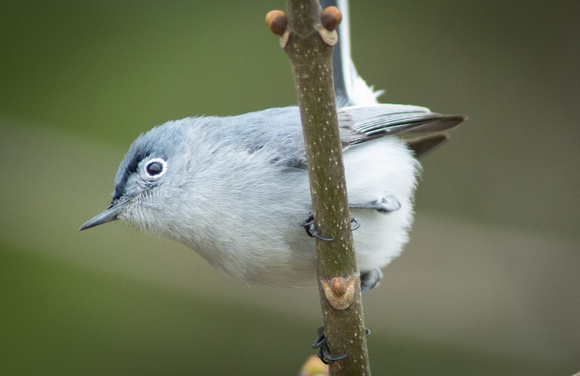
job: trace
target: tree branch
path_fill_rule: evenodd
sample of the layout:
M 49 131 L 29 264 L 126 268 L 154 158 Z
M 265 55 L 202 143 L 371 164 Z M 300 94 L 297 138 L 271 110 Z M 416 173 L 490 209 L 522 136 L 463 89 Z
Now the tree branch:
M 318 0 L 287 0 L 287 19 L 282 11 L 273 11 L 267 15 L 267 24 L 275 34 L 281 35 L 281 45 L 290 59 L 303 127 L 315 228 L 322 236 L 333 241 L 316 239 L 317 259 L 317 275 L 327 344 L 333 356 L 348 354 L 344 359 L 330 362 L 330 375 L 370 375 L 365 335 L 365 330 L 359 278 L 351 232 L 351 221 L 346 191 L 341 143 L 337 118 L 332 69 L 332 50 L 337 41 L 335 28 L 340 21 L 340 13 L 335 7 L 329 7 L 322 14 Z

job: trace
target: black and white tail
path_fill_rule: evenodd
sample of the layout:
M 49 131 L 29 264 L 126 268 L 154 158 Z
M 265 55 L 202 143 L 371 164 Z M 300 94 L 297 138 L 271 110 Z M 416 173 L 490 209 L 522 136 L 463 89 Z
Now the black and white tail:
M 377 99 L 384 91 L 374 91 L 373 87 L 368 85 L 358 74 L 351 56 L 350 32 L 348 0 L 321 0 L 321 7 L 335 6 L 339 8 L 342 14 L 342 21 L 337 30 L 339 38 L 338 44 L 334 47 L 333 58 L 333 73 L 337 106 L 344 108 L 345 112 L 369 112 L 369 107 L 378 106 L 382 109 L 374 108 L 371 112 L 383 113 L 385 122 L 375 118 L 374 126 L 382 132 L 390 134 L 407 132 L 418 133 L 423 133 L 420 137 L 405 141 L 414 152 L 416 157 L 420 156 L 436 147 L 448 138 L 447 131 L 457 126 L 467 118 L 461 115 L 444 115 L 431 112 L 428 108 L 418 106 L 379 104 Z M 432 134 L 425 135 L 428 132 Z

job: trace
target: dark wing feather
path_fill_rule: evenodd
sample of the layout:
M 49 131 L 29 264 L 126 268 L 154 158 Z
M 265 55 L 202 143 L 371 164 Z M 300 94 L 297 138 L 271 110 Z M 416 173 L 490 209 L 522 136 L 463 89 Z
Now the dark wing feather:
M 341 135 L 346 148 L 380 137 L 408 132 L 419 133 L 424 133 L 448 131 L 457 126 L 467 118 L 460 115 L 446 115 L 430 112 L 427 108 L 409 105 L 378 104 L 373 106 L 344 107 L 338 110 L 339 124 L 341 128 Z M 421 145 L 421 154 L 428 150 L 428 146 L 435 146 L 445 140 L 439 136 Z
M 428 152 L 433 150 L 447 140 L 450 136 L 446 133 L 438 133 L 436 134 L 430 135 L 407 140 L 404 141 L 408 146 L 413 151 L 416 158 L 419 158 Z

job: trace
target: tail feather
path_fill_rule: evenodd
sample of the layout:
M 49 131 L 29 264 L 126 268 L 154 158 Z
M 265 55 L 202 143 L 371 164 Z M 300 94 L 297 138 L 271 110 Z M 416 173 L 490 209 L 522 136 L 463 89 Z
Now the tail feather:
M 339 8 L 342 14 L 342 21 L 337 30 L 339 38 L 333 53 L 333 73 L 337 106 L 342 109 L 338 113 L 342 121 L 342 126 L 350 127 L 354 132 L 349 143 L 352 145 L 389 134 L 396 134 L 410 131 L 419 133 L 438 132 L 434 136 L 418 139 L 411 144 L 417 156 L 422 154 L 445 141 L 448 137 L 442 137 L 440 132 L 450 130 L 466 120 L 466 116 L 454 115 L 444 115 L 431 112 L 428 108 L 416 106 L 379 104 L 377 98 L 383 91 L 374 91 L 358 74 L 351 57 L 350 29 L 348 0 L 321 0 L 322 7 L 335 6 Z
M 351 57 L 350 30 L 348 0 L 322 0 L 321 4 L 323 8 L 330 6 L 335 6 L 339 8 L 342 14 L 342 20 L 337 30 L 339 37 L 339 43 L 334 47 L 333 58 L 333 74 L 337 103 L 339 107 L 352 106 L 367 106 L 379 103 L 376 98 L 381 95 L 382 91 L 375 92 L 358 74 Z

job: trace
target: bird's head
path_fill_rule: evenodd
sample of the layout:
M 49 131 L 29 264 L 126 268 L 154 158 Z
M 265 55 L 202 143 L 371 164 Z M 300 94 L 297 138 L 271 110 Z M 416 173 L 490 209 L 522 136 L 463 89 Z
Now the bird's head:
M 112 202 L 108 209 L 90 219 L 79 228 L 83 230 L 120 219 L 126 220 L 147 231 L 155 231 L 172 207 L 168 198 L 178 195 L 183 184 L 184 173 L 178 173 L 187 167 L 187 162 L 183 157 L 186 144 L 183 138 L 184 134 L 183 125 L 177 122 L 169 122 L 150 131 L 140 136 L 134 141 L 119 167 L 115 180 L 115 185 Z

